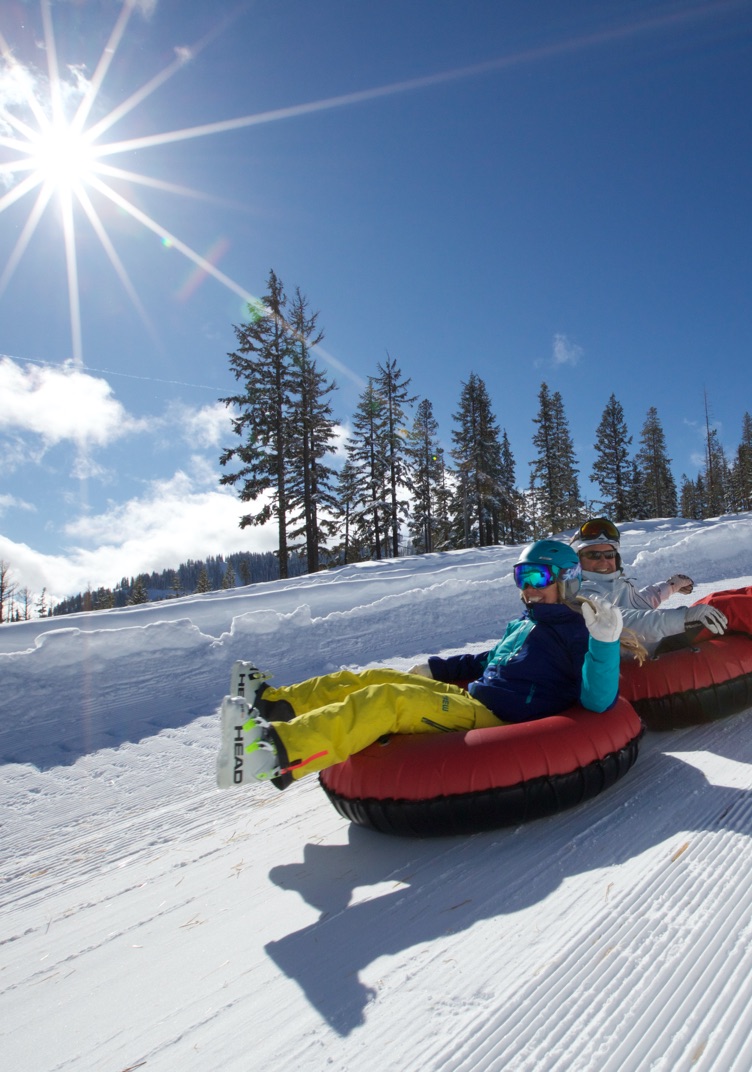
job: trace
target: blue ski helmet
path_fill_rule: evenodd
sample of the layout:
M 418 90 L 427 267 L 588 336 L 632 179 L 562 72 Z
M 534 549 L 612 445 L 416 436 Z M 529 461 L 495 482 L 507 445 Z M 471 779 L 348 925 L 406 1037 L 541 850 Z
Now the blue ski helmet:
M 578 555 L 571 546 L 556 540 L 544 539 L 528 545 L 523 551 L 517 564 L 546 565 L 553 569 L 558 583 L 561 598 L 566 601 L 574 599 L 581 587 L 581 568 Z

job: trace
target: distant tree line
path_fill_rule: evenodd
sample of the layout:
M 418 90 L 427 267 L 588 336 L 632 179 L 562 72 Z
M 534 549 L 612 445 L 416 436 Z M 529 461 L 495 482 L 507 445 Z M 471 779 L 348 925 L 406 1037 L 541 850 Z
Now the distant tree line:
M 224 556 L 212 556 L 204 560 L 189 560 L 177 567 L 121 579 L 113 589 L 102 587 L 91 589 L 59 601 L 52 610 L 52 615 L 58 615 L 115 608 L 174 598 L 190 594 L 232 589 L 279 578 L 278 557 L 272 552 L 263 553 L 239 552 Z M 305 572 L 305 557 L 295 556 L 290 563 L 290 576 L 297 576 Z

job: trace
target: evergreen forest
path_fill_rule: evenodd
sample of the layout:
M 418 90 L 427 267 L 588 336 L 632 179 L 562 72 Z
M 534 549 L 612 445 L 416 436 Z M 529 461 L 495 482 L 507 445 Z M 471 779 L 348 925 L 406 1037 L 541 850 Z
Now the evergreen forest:
M 270 271 L 265 296 L 249 307 L 246 321 L 234 327 L 237 348 L 227 356 L 237 388 L 221 400 L 229 411 L 233 442 L 220 453 L 220 485 L 234 489 L 239 499 L 239 526 L 275 525 L 277 551 L 265 554 L 246 552 L 214 557 L 120 580 L 116 587 L 88 590 L 49 606 L 44 590 L 36 599 L 14 579 L 10 563 L 0 562 L 0 622 L 114 607 L 290 577 L 357 561 L 524 541 L 574 528 L 589 516 L 607 516 L 618 524 L 629 520 L 681 516 L 696 520 L 752 509 L 752 415 L 744 412 L 737 449 L 728 456 L 711 421 L 707 394 L 704 407 L 705 457 L 695 479 L 683 474 L 677 487 L 658 410 L 650 405 L 635 441 L 616 395 L 610 395 L 594 433 L 595 460 L 587 479 L 600 495 L 589 499 L 582 495 L 579 467 L 561 393 L 541 383 L 532 424 L 532 458 L 519 470 L 506 432 L 499 424 L 486 383 L 472 370 L 461 383 L 447 450 L 430 400 L 410 393 L 411 381 L 391 354 L 378 364 L 359 397 L 342 457 L 333 402 L 337 388 L 317 364 L 316 350 L 323 338 L 316 313 L 298 287 L 289 298 L 279 277 Z

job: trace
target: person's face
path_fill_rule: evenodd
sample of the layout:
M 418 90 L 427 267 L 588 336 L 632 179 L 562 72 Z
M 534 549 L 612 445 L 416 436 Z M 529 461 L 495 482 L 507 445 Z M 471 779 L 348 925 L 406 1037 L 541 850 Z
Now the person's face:
M 579 553 L 580 562 L 583 570 L 605 574 L 617 571 L 616 552 L 610 544 L 604 543 L 592 545 L 583 549 Z
M 550 584 L 543 588 L 535 588 L 529 585 L 525 585 L 522 590 L 522 599 L 527 605 L 536 604 L 553 604 L 559 602 L 559 594 L 557 582 L 555 580 Z

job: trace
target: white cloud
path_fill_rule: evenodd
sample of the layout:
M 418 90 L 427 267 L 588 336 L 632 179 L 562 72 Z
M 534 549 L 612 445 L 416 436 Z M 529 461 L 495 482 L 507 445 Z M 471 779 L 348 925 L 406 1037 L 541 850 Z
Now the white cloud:
M 44 448 L 38 445 L 34 446 L 24 441 L 23 437 L 18 435 L 6 435 L 0 439 L 2 458 L 2 473 L 6 479 L 18 470 L 31 463 L 38 464 L 44 458 Z M 2 428 L 0 424 L 0 436 L 2 436 Z
M 0 70 L 0 106 L 7 107 L 20 104 L 26 102 L 33 93 L 34 85 L 34 79 L 27 68 L 16 62 L 12 62 L 4 65 Z
M 88 451 L 80 450 L 73 462 L 70 475 L 76 480 L 83 481 L 95 479 L 102 483 L 112 482 L 113 476 L 113 471 L 99 464 Z
M 183 438 L 189 445 L 205 448 L 213 448 L 222 445 L 229 446 L 234 438 L 231 423 L 231 411 L 222 403 L 217 402 L 211 405 L 206 405 L 198 409 L 191 408 L 181 403 L 175 403 L 171 405 L 165 419 L 167 426 L 173 434 L 175 428 L 179 428 Z
M 26 370 L 7 356 L 0 360 L 0 432 L 22 432 L 38 435 L 48 447 L 68 439 L 82 449 L 93 446 L 104 446 L 121 437 L 148 429 L 148 420 L 133 418 L 113 396 L 112 388 L 105 380 L 91 376 L 67 364 L 61 367 L 29 365 Z
M 333 443 L 335 450 L 333 457 L 335 466 L 345 461 L 347 456 L 346 451 L 346 440 L 352 436 L 352 428 L 348 421 L 334 426 L 334 439 Z
M 32 504 L 20 499 L 13 495 L 7 494 L 0 494 L 0 516 L 11 509 L 15 509 L 36 512 L 36 507 Z
M 574 365 L 578 364 L 583 354 L 583 349 L 578 345 L 569 340 L 567 336 L 563 334 L 555 334 L 553 341 L 553 361 L 555 365 Z

